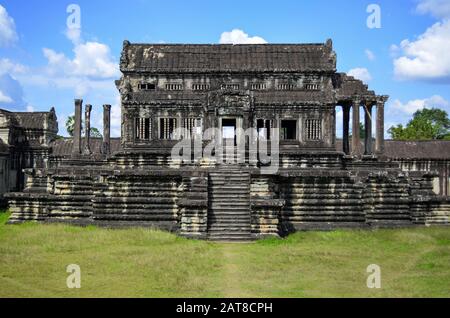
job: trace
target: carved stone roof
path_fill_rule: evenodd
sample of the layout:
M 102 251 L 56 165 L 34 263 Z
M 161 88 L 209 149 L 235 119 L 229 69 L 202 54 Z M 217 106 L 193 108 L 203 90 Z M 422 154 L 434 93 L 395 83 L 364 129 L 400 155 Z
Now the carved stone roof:
M 218 44 L 131 44 L 125 40 L 121 60 L 121 72 L 136 71 L 152 73 L 183 73 L 236 72 L 240 73 L 245 72 L 334 72 L 336 68 L 336 58 L 332 48 L 331 39 L 324 44 L 248 44 L 240 45 Z
M 338 101 L 350 100 L 357 95 L 359 98 L 366 99 L 370 101 L 375 101 L 377 97 L 374 91 L 368 89 L 368 86 L 361 81 L 355 78 L 344 73 L 336 73 L 333 78 L 333 82 L 336 93 L 336 97 Z
M 2 125 L 14 126 L 22 128 L 28 130 L 28 129 L 35 130 L 41 130 L 45 129 L 57 131 L 58 130 L 56 113 L 53 107 L 49 112 L 12 112 L 0 109 L 0 113 L 5 119 Z

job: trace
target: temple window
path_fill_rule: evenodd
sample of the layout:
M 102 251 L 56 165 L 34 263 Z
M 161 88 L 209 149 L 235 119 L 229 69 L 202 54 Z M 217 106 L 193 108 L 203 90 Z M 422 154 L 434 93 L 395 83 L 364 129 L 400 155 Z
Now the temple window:
M 266 84 L 264 83 L 252 83 L 251 86 L 251 90 L 265 90 L 266 88 Z
M 202 119 L 200 118 L 183 118 L 182 123 L 182 129 L 183 127 L 187 131 L 189 135 L 188 136 L 184 136 L 184 138 L 191 138 L 195 136 L 201 136 L 202 134 Z
M 257 128 L 258 138 L 265 138 L 266 140 L 270 140 L 271 138 L 271 130 L 270 130 L 273 126 L 272 120 L 257 119 Z
M 193 84 L 192 86 L 192 90 L 201 91 L 208 90 L 210 89 L 210 85 L 208 84 Z
M 142 83 L 138 84 L 138 89 L 141 90 L 154 90 L 156 89 L 156 85 L 152 83 Z
M 295 120 L 282 120 L 281 123 L 281 132 L 280 136 L 281 140 L 296 140 L 297 132 L 297 121 Z
M 151 122 L 150 118 L 135 118 L 135 136 L 136 140 L 150 140 L 151 138 Z
M 321 120 L 317 119 L 309 119 L 305 120 L 305 135 L 307 140 L 312 141 L 318 141 L 322 139 L 322 127 Z
M 306 83 L 304 87 L 305 87 L 306 90 L 319 90 L 319 84 L 315 83 Z
M 175 91 L 183 90 L 183 85 L 181 84 L 176 84 L 170 83 L 165 85 L 166 90 Z
M 277 87 L 278 90 L 293 90 L 297 87 L 296 86 L 295 84 L 281 83 L 283 84 L 278 84 Z
M 222 84 L 221 87 L 222 90 L 239 90 L 239 84 Z
M 160 134 L 160 139 L 171 140 L 175 140 L 176 138 L 175 134 L 175 130 L 177 127 L 177 119 L 175 118 L 160 118 L 160 128 L 159 126 Z

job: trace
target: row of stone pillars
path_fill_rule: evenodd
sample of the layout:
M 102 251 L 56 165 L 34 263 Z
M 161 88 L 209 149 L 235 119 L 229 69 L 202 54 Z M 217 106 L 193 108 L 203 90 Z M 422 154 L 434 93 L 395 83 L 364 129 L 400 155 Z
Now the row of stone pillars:
M 75 99 L 75 116 L 74 120 L 73 141 L 72 156 L 77 157 L 81 155 L 91 155 L 92 153 L 90 146 L 90 135 L 91 129 L 90 120 L 92 108 L 92 105 L 86 103 L 85 110 L 85 124 L 84 128 L 85 132 L 85 140 L 84 149 L 82 149 L 81 144 L 82 139 L 81 135 L 82 129 L 82 109 L 83 99 Z M 103 107 L 103 134 L 102 153 L 107 155 L 110 154 L 110 117 L 111 105 L 105 104 Z
M 359 100 L 354 100 L 352 104 L 348 103 L 342 105 L 343 111 L 343 152 L 348 155 L 350 154 L 349 130 L 350 120 L 350 109 L 352 109 L 352 145 L 351 154 L 354 156 L 360 156 L 360 108 L 362 105 L 365 115 L 365 126 L 364 154 L 369 156 L 373 154 L 372 133 L 372 110 L 375 105 L 377 107 L 376 126 L 376 133 L 375 154 L 379 155 L 384 153 L 384 106 L 388 96 L 381 96 L 375 100 L 377 101 L 363 102 Z

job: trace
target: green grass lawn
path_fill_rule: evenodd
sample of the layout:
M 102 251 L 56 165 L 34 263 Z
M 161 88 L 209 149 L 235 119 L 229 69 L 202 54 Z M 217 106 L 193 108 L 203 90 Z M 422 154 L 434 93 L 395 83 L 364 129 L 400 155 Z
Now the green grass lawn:
M 270 239 L 247 244 L 229 244 L 187 240 L 168 233 L 139 228 L 120 230 L 111 230 L 92 227 L 84 228 L 61 225 L 46 225 L 30 223 L 19 225 L 5 225 L 7 214 L 0 213 L 0 297 L 450 297 L 450 228 L 421 228 L 397 230 L 314 232 L 297 233 L 285 239 Z M 81 268 L 81 289 L 68 289 L 66 285 L 66 267 L 70 264 L 78 264 Z M 366 269 L 369 264 L 378 264 L 381 268 L 382 289 L 369 289 L 366 285 L 367 274 Z

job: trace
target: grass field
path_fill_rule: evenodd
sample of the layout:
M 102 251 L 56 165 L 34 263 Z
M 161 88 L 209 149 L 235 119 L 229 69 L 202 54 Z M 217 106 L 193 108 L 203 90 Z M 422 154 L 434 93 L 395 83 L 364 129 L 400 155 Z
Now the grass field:
M 82 228 L 63 225 L 46 225 L 30 223 L 19 225 L 5 225 L 7 214 L 0 213 L 0 297 L 450 297 L 450 228 L 421 228 L 397 230 L 313 232 L 296 233 L 285 239 L 270 239 L 247 244 L 230 244 L 188 240 L 167 233 L 144 229 L 110 230 L 92 227 Z M 81 289 L 68 289 L 66 285 L 66 267 L 70 264 L 78 264 L 81 268 Z M 382 289 L 369 289 L 366 285 L 367 274 L 366 269 L 369 264 L 378 264 L 381 268 Z

